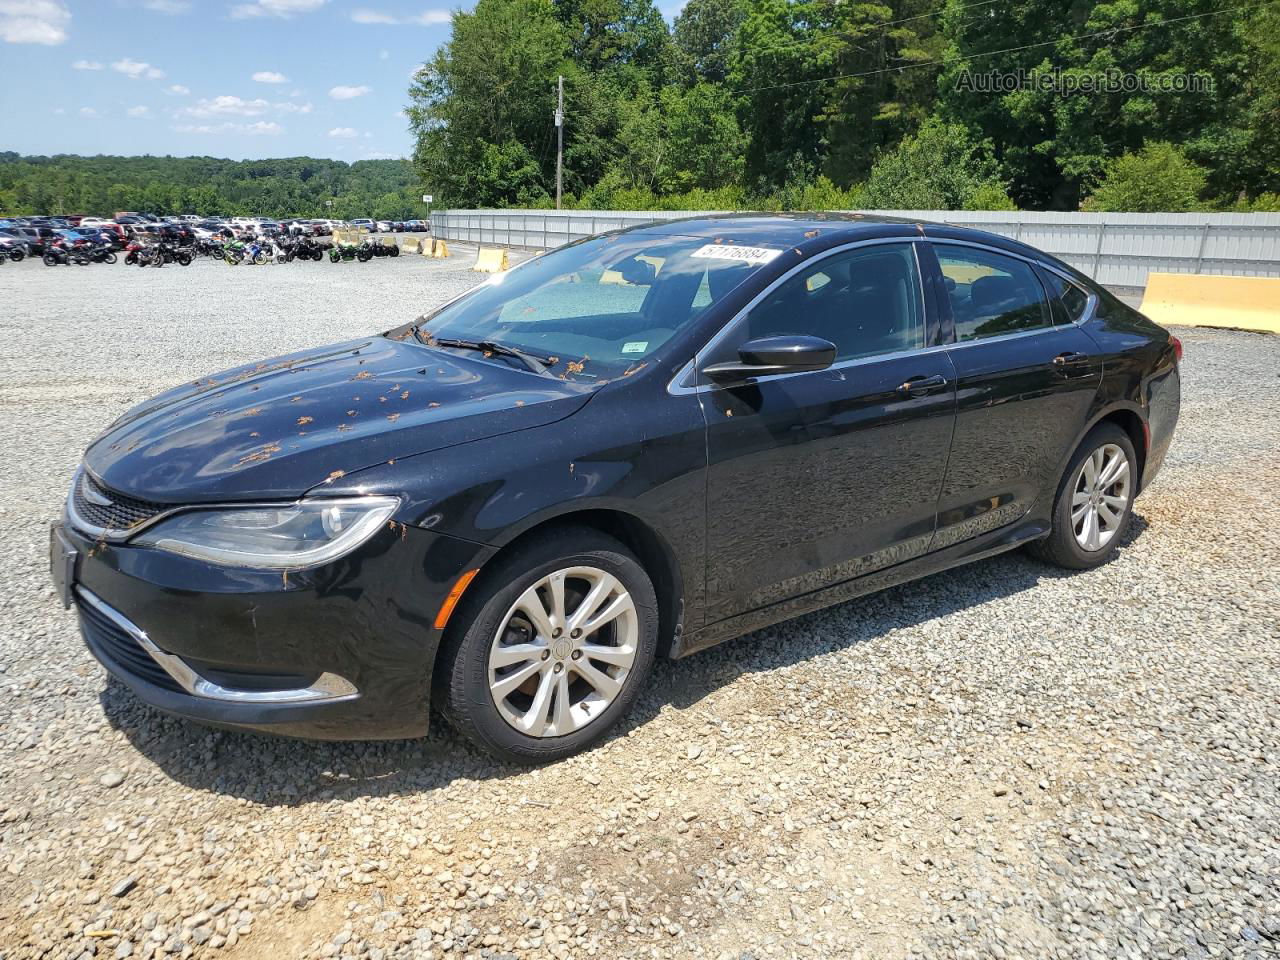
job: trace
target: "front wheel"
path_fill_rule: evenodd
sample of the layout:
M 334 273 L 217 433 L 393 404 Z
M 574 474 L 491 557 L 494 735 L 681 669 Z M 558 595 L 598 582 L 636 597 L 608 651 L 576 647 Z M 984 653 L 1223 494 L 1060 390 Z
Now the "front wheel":
M 24 259 L 26 255 L 25 251 L 19 248 L 15 248 L 10 252 L 9 257 L 13 262 L 20 262 Z
M 373 252 L 366 250 L 361 250 L 356 255 L 360 262 L 369 262 L 373 256 Z
M 590 528 L 565 528 L 516 548 L 485 571 L 454 615 L 435 670 L 437 701 L 453 725 L 475 744 L 500 759 L 524 763 L 546 762 L 570 756 L 600 741 L 632 707 L 651 668 L 658 642 L 658 608 L 652 581 L 635 557 L 618 541 Z
M 59 265 L 60 261 L 58 257 L 50 253 L 45 253 L 42 258 L 44 264 L 51 267 Z
M 1114 423 L 1107 422 L 1098 425 L 1087 435 L 1074 455 L 1059 486 L 1053 509 L 1051 534 L 1046 538 L 1031 545 L 1032 552 L 1044 561 L 1070 569 L 1087 569 L 1099 566 L 1111 559 L 1128 529 L 1138 482 L 1137 460 L 1132 442 L 1127 433 Z
M 183 266 L 190 266 L 192 262 L 192 256 L 186 253 L 180 253 L 176 255 L 176 259 L 179 264 Z
M 389 249 L 389 256 L 393 258 L 400 256 L 400 248 L 397 246 L 391 246 Z
M 103 263 L 110 265 L 114 265 L 117 261 L 117 255 L 113 252 L 107 252 L 103 257 Z

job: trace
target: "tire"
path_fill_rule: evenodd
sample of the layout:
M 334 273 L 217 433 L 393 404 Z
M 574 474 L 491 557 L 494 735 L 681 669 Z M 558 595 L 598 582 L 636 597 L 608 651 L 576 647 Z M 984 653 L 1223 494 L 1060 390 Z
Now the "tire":
M 183 253 L 176 254 L 176 260 L 182 267 L 190 266 L 192 262 L 192 258 L 189 254 Z
M 337 264 L 340 260 L 340 255 L 336 251 L 330 252 L 330 258 L 331 262 Z
M 103 260 L 104 263 L 110 265 L 117 263 L 117 255 L 113 252 L 109 252 L 104 255 Z
M 389 250 L 389 256 L 396 259 L 400 254 L 400 248 L 397 246 L 392 246 Z
M 369 262 L 373 257 L 372 252 L 365 250 L 360 250 L 356 255 L 360 262 Z
M 42 260 L 45 265 L 50 267 L 57 266 L 59 262 L 58 258 L 49 253 L 45 253 L 42 257 Z
M 1051 534 L 1029 546 L 1031 553 L 1045 562 L 1068 569 L 1088 569 L 1100 566 L 1112 558 L 1129 527 L 1138 480 L 1137 459 L 1132 442 L 1127 433 L 1115 424 L 1106 421 L 1091 430 L 1072 457 L 1059 484 L 1053 507 Z M 1118 475 L 1101 490 L 1089 480 L 1090 472 L 1096 474 L 1101 465 L 1103 481 L 1114 468 Z M 1124 465 L 1112 467 L 1114 457 L 1121 457 Z M 1073 519 L 1073 511 L 1077 511 L 1078 519 Z
M 451 724 L 474 744 L 498 759 L 519 763 L 545 763 L 573 755 L 597 743 L 630 711 L 651 669 L 658 643 L 658 607 L 651 580 L 636 558 L 619 542 L 589 527 L 567 527 L 530 541 L 497 560 L 464 597 L 464 603 L 454 612 L 437 660 L 434 677 L 435 701 Z M 568 632 L 545 636 L 516 608 L 524 598 L 550 597 L 532 590 L 555 573 L 567 571 L 564 607 L 570 623 L 592 582 L 609 591 L 594 611 L 619 604 L 624 613 L 574 641 Z M 489 660 L 500 641 L 521 643 L 520 637 L 532 638 L 526 646 L 535 653 L 495 667 Z M 489 686 L 520 674 L 526 682 L 501 694 L 502 709 Z M 609 654 L 613 665 L 581 653 L 612 647 L 622 652 Z M 518 730 L 514 724 L 531 718 L 542 736 Z M 541 722 L 537 718 L 535 690 L 546 694 Z M 587 680 L 585 670 L 594 673 L 601 686 Z M 572 731 L 560 735 L 555 728 L 562 723 Z M 559 710 L 560 698 L 566 694 L 567 709 Z M 595 640 L 595 648 L 576 646 Z M 621 686 L 609 682 L 621 675 Z
M 10 252 L 9 257 L 13 262 L 20 262 L 25 258 L 26 254 L 24 250 L 16 248 Z
M 267 262 L 267 257 L 262 253 L 260 252 L 253 256 L 252 263 L 255 265 L 265 265 Z

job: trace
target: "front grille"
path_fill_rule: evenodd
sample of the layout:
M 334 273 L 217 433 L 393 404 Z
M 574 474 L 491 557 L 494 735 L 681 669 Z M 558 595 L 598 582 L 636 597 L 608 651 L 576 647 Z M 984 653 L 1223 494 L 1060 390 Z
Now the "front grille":
M 94 527 L 117 531 L 129 530 L 153 518 L 170 506 L 129 497 L 107 489 L 99 484 L 86 472 L 82 472 L 75 483 L 72 495 L 75 514 L 85 523 Z M 98 504 L 95 499 L 108 501 Z
M 94 649 L 120 669 L 154 685 L 173 692 L 183 692 L 173 679 L 126 630 L 89 603 L 77 602 L 77 609 L 86 639 Z

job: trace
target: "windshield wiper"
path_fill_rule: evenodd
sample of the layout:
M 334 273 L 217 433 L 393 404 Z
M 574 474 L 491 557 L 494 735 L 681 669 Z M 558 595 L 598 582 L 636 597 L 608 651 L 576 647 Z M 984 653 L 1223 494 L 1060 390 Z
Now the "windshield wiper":
M 515 347 L 490 340 L 478 340 L 436 337 L 432 336 L 426 342 L 430 345 L 476 350 L 492 354 L 516 358 L 525 364 L 532 371 L 542 374 L 549 374 L 548 366 L 555 362 L 555 358 L 543 357 Z

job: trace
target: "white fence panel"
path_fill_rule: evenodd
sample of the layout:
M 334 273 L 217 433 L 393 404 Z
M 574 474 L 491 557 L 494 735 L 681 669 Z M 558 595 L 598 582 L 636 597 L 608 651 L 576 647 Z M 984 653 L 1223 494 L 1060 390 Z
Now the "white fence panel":
M 1021 241 L 1055 256 L 1110 287 L 1142 288 L 1150 271 L 1280 277 L 1280 214 L 1179 214 L 945 211 L 863 211 L 908 219 L 970 226 Z M 576 239 L 636 225 L 718 213 L 725 211 L 439 210 L 432 215 L 433 232 L 443 239 L 546 251 Z

